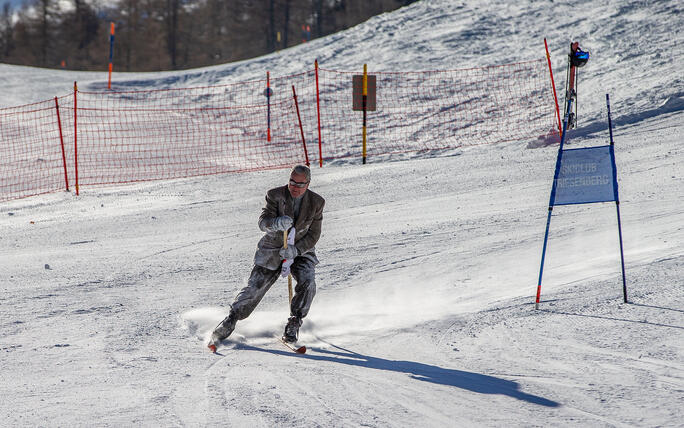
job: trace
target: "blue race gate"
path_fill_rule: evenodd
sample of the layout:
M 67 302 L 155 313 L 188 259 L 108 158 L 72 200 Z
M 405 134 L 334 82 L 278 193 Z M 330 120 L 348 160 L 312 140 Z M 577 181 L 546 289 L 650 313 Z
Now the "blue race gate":
M 551 217 L 553 207 L 557 205 L 583 204 L 616 201 L 621 260 L 624 302 L 627 303 L 627 296 L 624 261 L 616 166 L 614 152 L 614 145 L 610 112 L 609 95 L 606 93 L 610 139 L 610 145 L 595 147 L 563 150 L 568 124 L 568 114 L 564 117 L 563 132 L 559 150 L 551 193 L 536 297 L 535 310 L 539 308 L 543 270 Z M 571 112 L 573 97 L 569 97 L 567 111 Z

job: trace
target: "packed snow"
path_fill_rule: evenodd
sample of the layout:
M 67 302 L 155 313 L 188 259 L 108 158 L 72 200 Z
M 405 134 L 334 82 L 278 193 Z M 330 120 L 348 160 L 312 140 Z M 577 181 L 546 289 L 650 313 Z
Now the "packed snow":
M 183 72 L 115 74 L 115 87 L 144 89 L 221 84 L 309 70 L 315 58 L 329 69 L 356 70 L 401 71 L 485 66 L 543 57 L 543 37 L 548 39 L 561 102 L 567 51 L 573 39 L 592 52 L 590 63 L 579 71 L 579 128 L 569 132 L 569 148 L 608 144 L 605 93 L 611 96 L 629 304 L 623 302 L 616 203 L 555 207 L 552 217 L 539 311 L 533 308 L 558 145 L 523 141 L 426 154 L 399 161 L 351 160 L 313 169 L 311 188 L 326 198 L 322 236 L 318 244 L 317 295 L 300 333 L 308 353 L 295 355 L 278 341 L 288 315 L 286 279 L 276 283 L 249 319 L 239 322 L 233 335 L 213 355 L 204 347 L 208 332 L 225 316 L 234 297 L 247 281 L 260 232 L 256 224 L 268 189 L 287 183 L 287 169 L 108 187 L 88 187 L 78 196 L 65 192 L 0 203 L 0 426 L 373 426 L 682 426 L 684 403 L 684 112 L 682 9 L 679 1 L 519 2 L 421 1 L 348 30 L 280 53 L 248 61 Z M 68 93 L 75 79 L 84 90 L 101 90 L 106 84 L 106 73 L 70 72 L 0 65 L 3 107 L 24 104 Z

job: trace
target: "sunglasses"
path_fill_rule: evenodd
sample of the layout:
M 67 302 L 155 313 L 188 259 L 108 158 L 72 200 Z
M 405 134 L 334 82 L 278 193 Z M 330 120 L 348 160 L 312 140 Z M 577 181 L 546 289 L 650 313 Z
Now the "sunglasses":
M 306 187 L 309 183 L 308 181 L 306 182 L 298 182 L 290 178 L 289 183 L 292 187 L 302 188 Z

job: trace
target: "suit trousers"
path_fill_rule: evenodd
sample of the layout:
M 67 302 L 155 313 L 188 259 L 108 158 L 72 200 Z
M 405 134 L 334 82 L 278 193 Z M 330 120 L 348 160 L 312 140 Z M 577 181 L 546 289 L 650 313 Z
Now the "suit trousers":
M 268 269 L 261 266 L 255 265 L 252 270 L 248 283 L 239 293 L 232 305 L 231 312 L 239 321 L 248 317 L 258 305 L 266 293 L 277 280 L 282 269 L 274 270 Z M 315 275 L 315 264 L 310 258 L 297 256 L 290 268 L 292 275 L 296 281 L 294 293 L 290 307 L 290 315 L 303 318 L 307 315 L 316 292 Z

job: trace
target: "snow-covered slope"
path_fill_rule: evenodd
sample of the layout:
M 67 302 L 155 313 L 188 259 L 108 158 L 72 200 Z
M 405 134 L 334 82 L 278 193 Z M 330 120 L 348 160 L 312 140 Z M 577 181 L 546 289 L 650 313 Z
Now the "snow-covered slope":
M 596 204 L 554 209 L 539 312 L 533 304 L 557 146 L 535 148 L 527 142 L 469 148 L 440 157 L 364 165 L 342 163 L 314 170 L 312 188 L 327 199 L 323 235 L 318 245 L 318 294 L 301 333 L 310 351 L 303 357 L 289 352 L 272 337 L 281 332 L 288 314 L 285 280 L 278 281 L 249 320 L 239 323 L 232 339 L 213 356 L 202 347 L 205 334 L 220 320 L 248 276 L 259 231 L 256 224 L 266 189 L 285 183 L 287 170 L 227 175 L 101 189 L 90 188 L 78 198 L 68 193 L 43 196 L 0 204 L 0 426 L 84 426 L 442 426 L 679 426 L 684 415 L 684 233 L 682 63 L 681 7 L 677 1 L 589 2 L 419 2 L 346 31 L 278 54 L 239 63 L 186 72 L 116 75 L 116 86 L 141 88 L 206 85 L 260 78 L 266 70 L 282 76 L 311 67 L 314 58 L 332 69 L 359 69 L 365 61 L 375 70 L 443 69 L 504 63 L 543 56 L 543 36 L 549 39 L 559 89 L 563 86 L 564 54 L 575 38 L 592 51 L 592 61 L 580 71 L 579 128 L 570 134 L 571 146 L 606 144 L 605 92 L 612 97 L 629 304 L 623 304 L 615 204 Z M 55 71 L 0 65 L 3 105 L 22 104 L 70 92 L 74 79 L 81 88 L 102 89 L 106 74 Z

